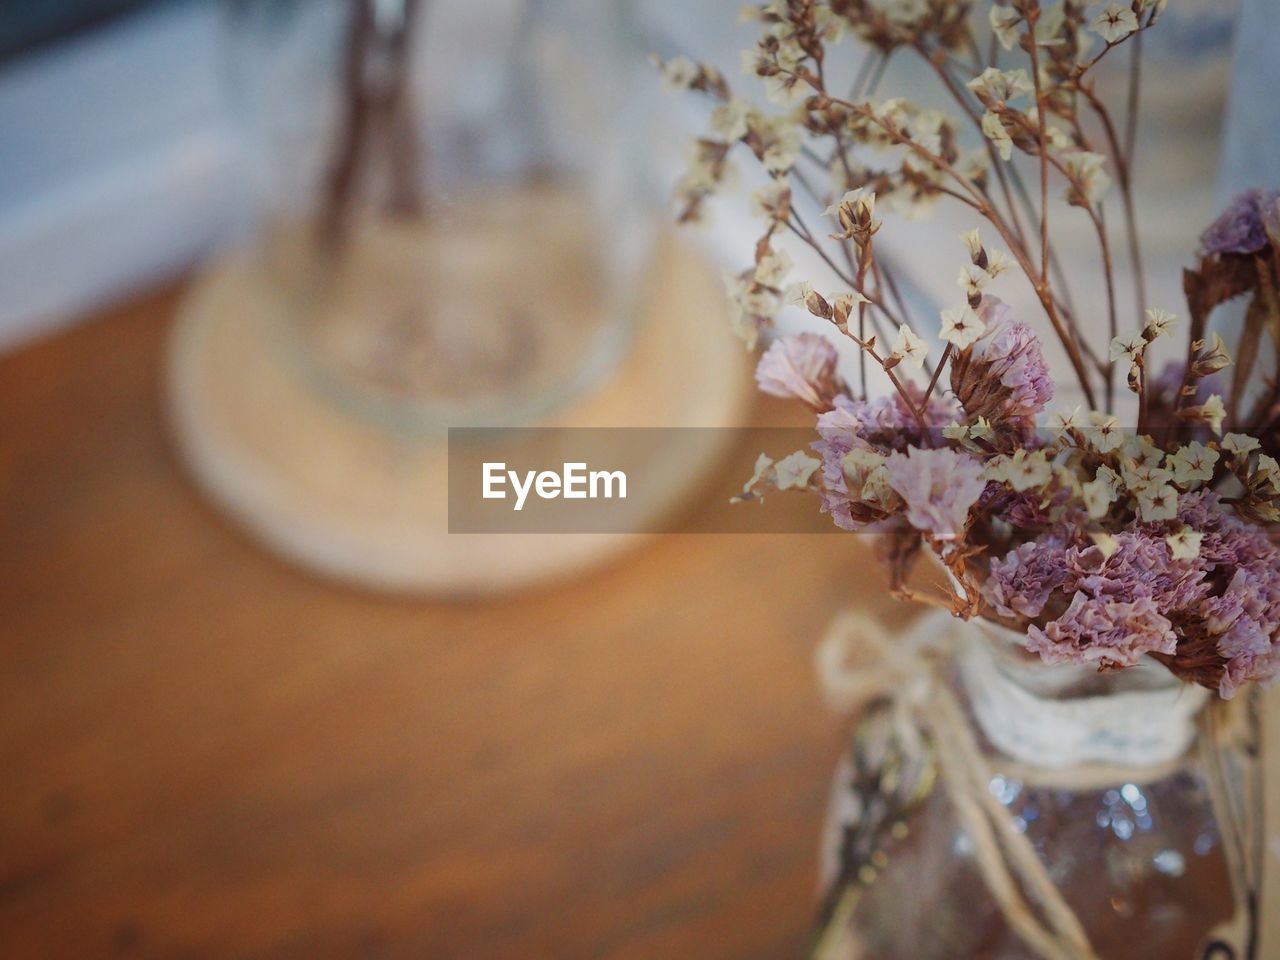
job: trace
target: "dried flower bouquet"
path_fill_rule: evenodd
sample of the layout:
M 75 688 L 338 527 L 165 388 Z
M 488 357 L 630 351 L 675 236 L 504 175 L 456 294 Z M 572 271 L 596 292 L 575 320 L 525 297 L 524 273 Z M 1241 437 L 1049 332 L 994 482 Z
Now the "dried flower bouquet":
M 757 380 L 763 392 L 799 399 L 817 412 L 817 442 L 776 462 L 762 455 L 743 499 L 774 489 L 812 490 L 840 528 L 876 531 L 896 592 L 912 598 L 908 570 L 928 549 L 951 573 L 947 605 L 960 617 L 985 617 L 1016 628 L 1045 660 L 1123 668 L 1150 654 L 1181 677 L 1231 695 L 1249 680 L 1271 681 L 1280 671 L 1280 466 L 1276 459 L 1280 424 L 1280 193 L 1256 191 L 1241 196 L 1202 234 L 1195 266 L 1184 271 L 1185 321 L 1147 303 L 1132 186 L 1143 33 L 1157 26 L 1165 0 L 1101 4 L 1070 0 L 1044 6 L 1037 0 L 775 0 L 747 11 L 763 33 L 744 59 L 745 72 L 763 79 L 771 109 L 740 100 L 715 68 L 681 58 L 658 64 L 670 85 L 712 97 L 711 134 L 696 141 L 676 198 L 680 222 L 701 220 L 709 199 L 730 183 L 734 155 L 748 155 L 768 176 L 752 200 L 764 222 L 749 269 L 726 277 L 737 331 L 751 349 L 788 300 L 827 322 L 859 348 L 855 377 L 840 375 L 834 342 L 813 332 L 773 339 L 759 361 Z M 956 247 L 961 294 L 939 317 L 912 316 L 877 242 L 883 210 L 919 214 L 940 200 L 966 208 L 976 224 Z M 1105 290 L 1107 335 L 1089 337 L 1058 262 L 1054 241 L 1062 212 L 1086 217 L 1099 247 L 1097 286 Z M 949 112 L 873 95 L 889 58 L 908 56 L 933 75 L 956 109 Z M 813 250 L 842 285 L 832 291 L 794 282 L 784 236 Z M 1057 340 L 1082 405 L 1049 414 L 1055 388 L 1040 337 Z M 1122 46 L 1131 53 L 1126 100 L 1117 106 L 1099 91 L 1094 68 Z M 849 91 L 828 80 L 850 34 L 871 48 Z M 1041 316 L 1021 319 L 993 291 L 1001 283 L 1029 284 Z M 1231 346 L 1209 325 L 1216 308 L 1236 299 L 1248 305 Z M 1134 285 L 1131 305 L 1117 290 L 1117 255 L 1110 232 L 1118 223 Z M 1153 345 L 1170 343 L 1181 327 L 1187 344 L 1164 369 L 1156 369 Z M 830 225 L 806 222 L 794 198 L 824 208 Z M 1050 204 L 1061 190 L 1074 212 Z

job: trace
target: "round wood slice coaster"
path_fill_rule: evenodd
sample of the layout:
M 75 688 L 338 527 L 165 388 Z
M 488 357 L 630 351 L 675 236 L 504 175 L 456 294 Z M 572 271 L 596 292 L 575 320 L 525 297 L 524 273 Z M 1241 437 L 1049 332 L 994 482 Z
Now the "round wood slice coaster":
M 644 539 L 644 534 L 448 534 L 447 529 L 447 453 L 443 439 L 411 438 L 346 411 L 286 358 L 267 312 L 268 299 L 243 259 L 234 255 L 212 265 L 195 282 L 176 319 L 168 357 L 167 408 L 177 448 L 201 488 L 268 547 L 314 572 L 378 589 L 462 597 L 489 594 L 563 577 L 600 563 Z M 727 427 L 741 424 L 750 392 L 745 351 L 730 333 L 721 286 L 714 270 L 684 243 L 667 236 L 655 253 L 645 299 L 629 354 L 612 376 L 543 423 L 589 427 Z M 676 511 L 727 450 L 728 433 L 723 443 L 707 442 L 691 457 L 687 444 L 680 444 L 664 474 L 673 479 L 640 508 L 655 521 Z

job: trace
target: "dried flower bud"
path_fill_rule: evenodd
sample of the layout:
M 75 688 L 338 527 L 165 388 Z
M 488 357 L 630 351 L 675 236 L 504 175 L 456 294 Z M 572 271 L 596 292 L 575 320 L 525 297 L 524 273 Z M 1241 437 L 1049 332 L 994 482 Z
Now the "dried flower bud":
M 843 197 L 824 211 L 826 215 L 835 217 L 841 229 L 840 234 L 832 234 L 833 238 L 844 239 L 852 238 L 864 245 L 880 227 L 880 222 L 874 219 L 874 213 L 876 196 L 874 191 L 866 187 L 861 187 L 845 193 Z
M 836 325 L 842 330 L 846 329 L 848 320 L 852 314 L 857 304 L 870 302 L 866 297 L 856 292 L 838 294 L 834 299 L 834 314 L 833 319 Z
M 1197 341 L 1193 346 L 1193 350 L 1198 354 L 1192 364 L 1192 373 L 1194 377 L 1199 378 L 1207 377 L 1224 369 L 1232 363 L 1232 359 L 1221 337 L 1216 332 L 1212 334 L 1212 345 L 1206 350 L 1203 341 Z
M 968 251 L 972 263 L 986 271 L 988 264 L 988 255 L 980 240 L 979 230 L 975 228 L 960 235 Z

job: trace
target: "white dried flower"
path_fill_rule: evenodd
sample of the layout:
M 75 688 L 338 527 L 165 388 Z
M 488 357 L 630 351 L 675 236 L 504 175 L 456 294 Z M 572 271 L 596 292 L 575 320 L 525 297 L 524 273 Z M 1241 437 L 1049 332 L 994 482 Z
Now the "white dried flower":
M 957 278 L 957 284 L 966 294 L 971 304 L 980 299 L 983 290 L 990 284 L 992 277 L 987 271 L 975 264 L 971 263 L 962 267 Z
M 751 199 L 752 211 L 769 219 L 785 223 L 789 218 L 791 193 L 789 181 L 785 177 L 771 178 L 766 185 L 753 192 Z
M 1081 430 L 1085 425 L 1085 421 L 1082 415 L 1082 408 L 1078 405 L 1070 410 L 1060 410 L 1051 416 L 1047 427 L 1051 432 L 1060 436 L 1072 431 Z
M 1092 23 L 1093 29 L 1109 44 L 1117 43 L 1137 30 L 1139 25 L 1131 6 L 1111 3 L 1099 13 Z
M 1140 517 L 1145 522 L 1155 522 L 1174 519 L 1177 515 L 1178 494 L 1175 488 L 1170 484 L 1158 485 L 1153 484 L 1138 491 L 1137 496 Z
M 1259 449 L 1261 444 L 1256 438 L 1238 433 L 1227 433 L 1221 440 L 1221 448 L 1236 457 L 1242 459 L 1246 457 L 1252 452 Z
M 1000 157 L 1006 161 L 1011 159 L 1013 147 L 1013 143 L 1000 117 L 994 111 L 989 110 L 984 113 L 981 124 L 982 133 L 993 142 Z
M 1215 435 L 1221 435 L 1222 424 L 1226 415 L 1226 410 L 1222 397 L 1217 394 L 1211 394 L 1207 400 L 1200 407 L 1200 419 L 1209 426 Z
M 1182 486 L 1187 487 L 1198 481 L 1211 481 L 1214 474 L 1214 468 L 1220 457 L 1219 453 L 1195 440 L 1182 447 L 1167 458 L 1168 465 L 1172 471 L 1174 481 Z
M 985 106 L 990 107 L 1033 93 L 1034 87 L 1025 70 L 1021 69 L 1002 71 L 994 67 L 988 67 L 977 77 L 969 81 L 967 85 Z
M 1194 531 L 1189 528 L 1184 528 L 1165 537 L 1174 560 L 1195 560 L 1199 555 L 1204 533 Z
M 1105 517 L 1116 498 L 1117 492 L 1115 485 L 1110 479 L 1104 476 L 1102 471 L 1108 471 L 1113 478 L 1115 473 L 1105 466 L 1099 469 L 1098 476 L 1094 480 L 1084 483 L 1081 488 L 1082 498 L 1089 515 L 1092 519 L 1099 519 Z
M 994 248 L 988 251 L 988 257 L 987 272 L 993 279 L 997 277 L 1014 266 L 1014 260 L 1006 253 L 998 248 Z
M 1110 186 L 1111 180 L 1105 169 L 1106 158 L 1100 154 L 1088 151 L 1077 150 L 1066 154 L 1064 158 L 1064 164 L 1072 182 L 1072 189 L 1068 191 L 1068 200 L 1079 205 L 1082 199 L 1086 205 L 1097 204 Z
M 1151 308 L 1146 311 L 1147 322 L 1144 333 L 1148 340 L 1153 340 L 1164 334 L 1172 325 L 1177 318 L 1174 314 L 1159 308 Z
M 963 307 L 947 309 L 941 312 L 941 338 L 961 350 L 973 344 L 985 331 L 986 327 L 983 321 L 973 309 L 967 305 Z
M 920 337 L 907 325 L 903 324 L 898 329 L 892 355 L 918 369 L 922 368 L 928 352 L 927 343 Z
M 1021 14 L 1009 7 L 1004 7 L 993 4 L 989 14 L 991 28 L 1001 44 L 1006 51 L 1012 50 L 1018 41 L 1019 32 L 1016 27 L 1022 22 Z
M 987 479 L 1005 483 L 1019 492 L 1042 488 L 1052 480 L 1053 476 L 1052 466 L 1044 450 L 1038 450 L 1030 453 L 1025 449 L 1018 449 L 1012 456 L 1002 455 L 993 459 L 987 464 L 985 475 Z
M 700 69 L 697 64 L 687 57 L 679 56 L 667 61 L 657 63 L 666 89 L 673 91 L 689 90 L 700 74 Z
M 726 141 L 733 142 L 745 137 L 749 130 L 748 121 L 754 111 L 747 102 L 735 97 L 728 102 L 720 104 L 713 109 L 710 119 L 710 128 Z
M 1107 453 L 1118 449 L 1124 442 L 1125 437 L 1123 427 L 1117 417 L 1091 410 L 1090 417 L 1091 425 L 1086 434 L 1086 438 L 1091 446 L 1100 453 Z
M 811 478 L 821 465 L 821 461 L 806 454 L 802 451 L 796 451 L 776 463 L 774 467 L 777 488 L 781 490 L 806 488 Z
M 1141 335 L 1119 335 L 1112 339 L 1109 350 L 1110 360 L 1115 361 L 1126 360 L 1136 363 L 1146 350 L 1147 342 Z
M 770 249 L 761 256 L 755 267 L 754 278 L 757 283 L 770 287 L 779 288 L 793 265 L 790 255 L 785 249 L 774 250 Z

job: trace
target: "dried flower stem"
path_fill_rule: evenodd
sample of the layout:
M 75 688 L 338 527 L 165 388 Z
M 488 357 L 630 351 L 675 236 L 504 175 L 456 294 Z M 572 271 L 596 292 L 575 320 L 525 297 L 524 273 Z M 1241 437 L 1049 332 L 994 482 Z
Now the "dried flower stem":
M 1131 174 L 1131 157 L 1122 150 L 1111 115 L 1091 85 L 1077 83 L 1075 88 L 1083 95 L 1102 124 L 1116 170 L 1125 218 L 1130 257 L 1134 274 L 1135 298 L 1139 317 L 1145 316 L 1146 296 L 1145 272 L 1136 220 Z
M 943 370 L 946 366 L 952 355 L 954 349 L 954 345 L 948 341 L 945 347 L 941 358 L 931 377 L 921 402 L 922 408 L 927 408 L 929 402 Z
M 1040 172 L 1040 189 L 1041 283 L 1047 286 L 1049 281 L 1048 168 L 1049 158 L 1047 143 L 1046 101 L 1039 70 L 1038 47 L 1035 33 L 1039 15 L 1039 4 L 1027 5 L 1024 15 L 1028 28 L 1025 37 L 1030 60 L 1037 111 L 1037 129 Z
M 941 170 L 971 196 L 966 201 L 994 226 L 1031 283 L 1056 334 L 1066 350 L 1089 406 L 1097 406 L 1092 383 L 1084 364 L 1079 341 L 1069 333 L 1060 316 L 1047 277 L 1047 257 L 1045 276 L 1038 276 L 1028 256 L 1024 255 L 1011 229 L 999 212 L 972 182 L 957 171 L 948 161 L 924 147 L 878 116 L 870 106 L 831 96 L 821 86 L 817 78 L 807 71 L 800 72 L 782 71 L 808 84 L 833 103 L 843 106 L 881 128 L 893 141 L 906 147 Z M 942 192 L 959 197 L 955 192 L 939 187 Z

